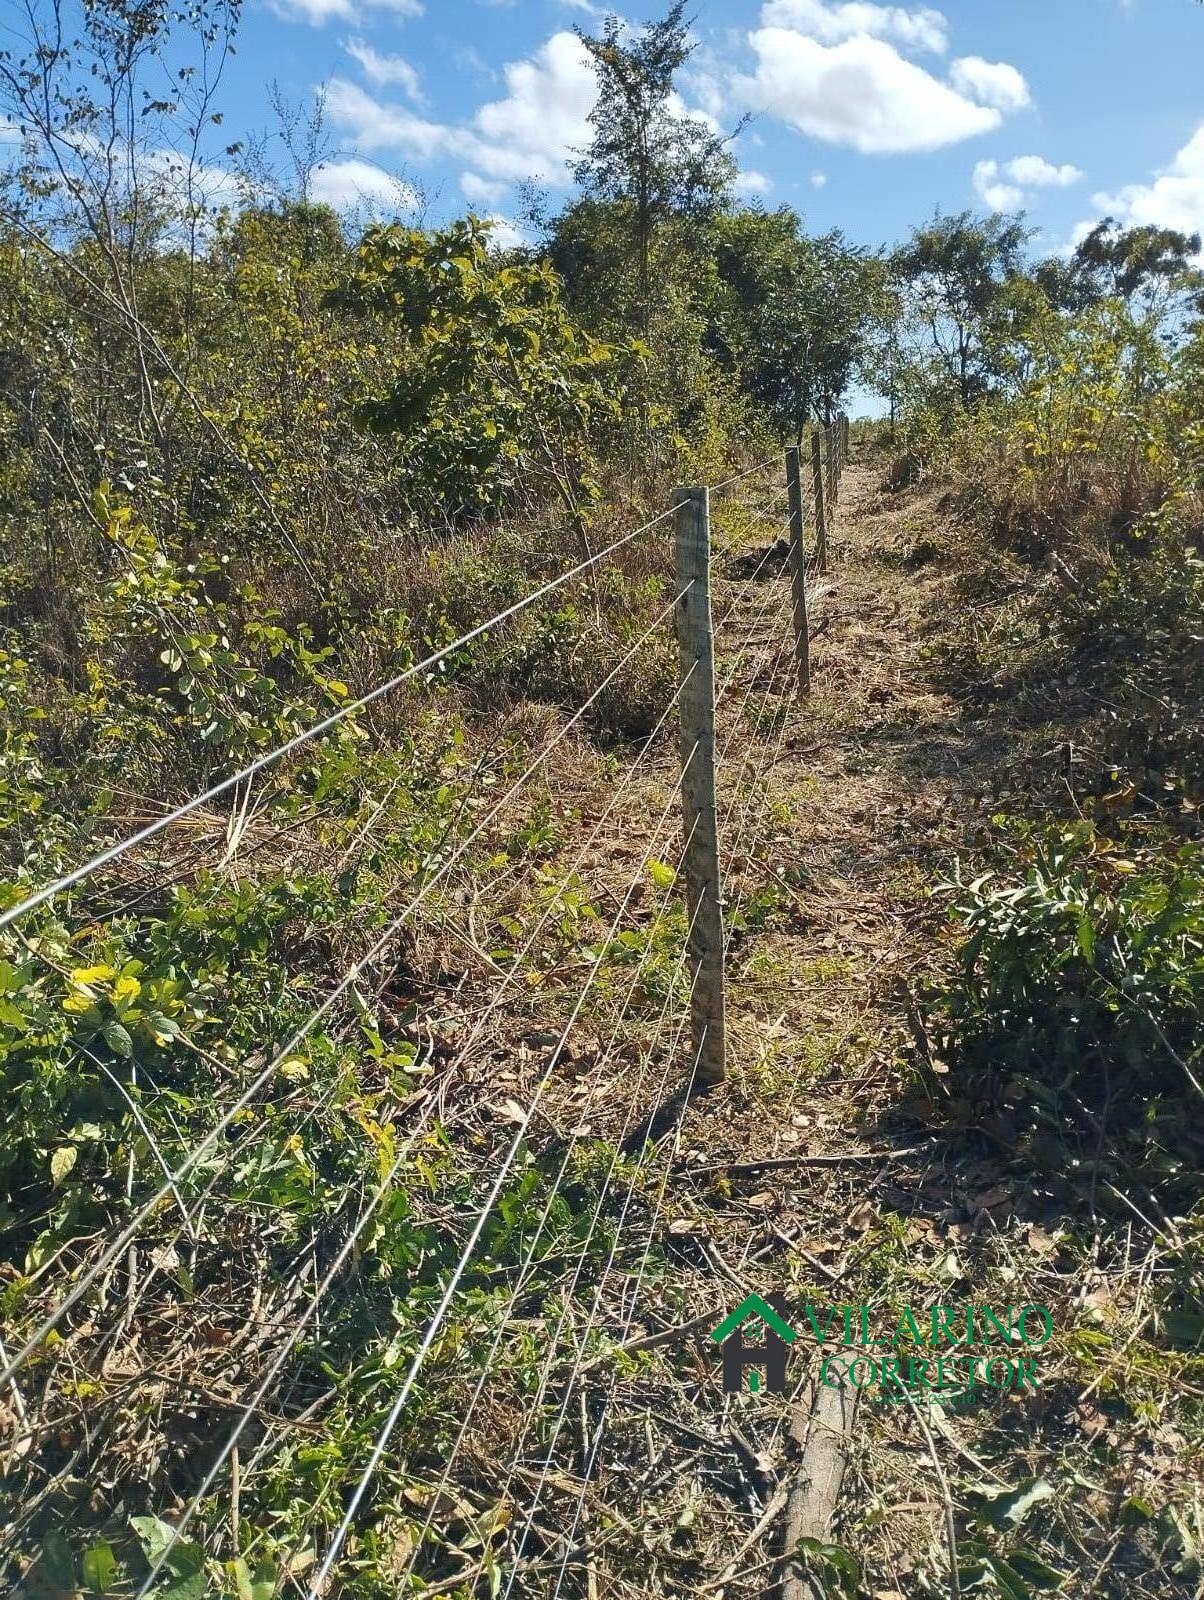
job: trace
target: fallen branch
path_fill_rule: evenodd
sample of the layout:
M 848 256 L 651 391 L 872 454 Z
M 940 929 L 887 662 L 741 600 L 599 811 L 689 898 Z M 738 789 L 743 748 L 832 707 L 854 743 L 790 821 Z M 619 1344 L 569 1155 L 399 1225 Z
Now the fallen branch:
M 842 1385 L 833 1386 L 818 1383 L 809 1415 L 796 1410 L 790 1426 L 791 1436 L 802 1445 L 802 1459 L 788 1497 L 783 1528 L 782 1551 L 786 1564 L 781 1590 L 782 1600 L 824 1600 L 827 1590 L 819 1575 L 809 1572 L 798 1554 L 801 1540 L 831 1543 L 831 1528 L 847 1465 L 848 1447 L 859 1392 Z
M 898 1160 L 913 1155 L 925 1153 L 927 1146 L 916 1146 L 893 1151 L 847 1152 L 837 1154 L 809 1155 L 803 1154 L 741 1162 L 730 1162 L 698 1167 L 678 1169 L 674 1176 L 703 1176 L 715 1173 L 740 1174 L 797 1166 L 806 1166 L 823 1168 L 857 1164 Z

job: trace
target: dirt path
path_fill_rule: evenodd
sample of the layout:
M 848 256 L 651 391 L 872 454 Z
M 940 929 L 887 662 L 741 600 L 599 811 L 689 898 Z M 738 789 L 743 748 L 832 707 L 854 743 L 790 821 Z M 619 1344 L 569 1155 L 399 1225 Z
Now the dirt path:
M 777 1544 L 786 1494 L 799 1468 L 790 1427 L 810 1407 L 821 1362 L 809 1333 L 791 1352 L 791 1403 L 769 1394 L 722 1394 L 716 1349 L 694 1325 L 720 1319 L 750 1291 L 783 1294 L 791 1307 L 867 1306 L 872 1338 L 889 1338 L 906 1307 L 928 1328 L 933 1307 L 976 1307 L 1047 1306 L 1054 1333 L 1036 1353 L 1039 1382 L 931 1404 L 888 1403 L 874 1384 L 862 1393 L 829 1567 L 827 1593 L 886 1600 L 951 1593 L 951 1543 L 966 1587 L 1018 1597 L 1067 1584 L 1081 1595 L 1194 1595 L 1190 1561 L 1178 1573 L 1142 1510 L 1117 1522 L 1114 1507 L 1174 1473 L 1180 1438 L 1151 1422 L 1140 1459 L 1103 1400 L 1121 1379 L 1112 1360 L 1094 1385 L 1093 1307 L 1130 1301 L 1137 1262 L 1103 1260 L 1100 1240 L 1077 1238 L 1056 1184 L 1032 1159 L 981 1133 L 981 1109 L 947 1088 L 912 999 L 948 960 L 943 911 L 931 888 L 983 844 L 998 796 L 1023 786 L 1027 767 L 1057 758 L 1051 729 L 997 704 L 980 709 L 941 690 L 932 652 L 966 604 L 956 529 L 931 495 L 882 496 L 879 470 L 855 463 L 846 473 L 831 557 L 831 582 L 814 612 L 813 695 L 800 707 L 787 658 L 755 667 L 761 710 L 721 708 L 721 726 L 743 715 L 749 732 L 735 761 L 751 764 L 760 816 L 731 855 L 729 891 L 731 1082 L 689 1106 L 663 1209 L 661 1303 L 635 1326 L 637 1335 L 689 1331 L 619 1383 L 599 1490 L 641 1537 L 619 1535 L 604 1569 L 612 1593 L 766 1594 L 778 1580 Z M 764 582 L 779 592 L 767 610 L 758 584 L 731 619 L 723 649 L 754 652 L 787 624 L 786 581 L 767 570 Z

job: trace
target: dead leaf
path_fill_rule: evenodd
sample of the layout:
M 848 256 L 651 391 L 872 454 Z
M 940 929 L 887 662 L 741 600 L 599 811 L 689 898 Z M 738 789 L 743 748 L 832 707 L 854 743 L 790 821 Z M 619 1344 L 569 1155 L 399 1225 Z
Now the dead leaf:
M 846 1223 L 853 1231 L 861 1233 L 867 1231 L 875 1219 L 876 1215 L 873 1205 L 868 1201 L 863 1201 L 857 1205 L 849 1215 Z

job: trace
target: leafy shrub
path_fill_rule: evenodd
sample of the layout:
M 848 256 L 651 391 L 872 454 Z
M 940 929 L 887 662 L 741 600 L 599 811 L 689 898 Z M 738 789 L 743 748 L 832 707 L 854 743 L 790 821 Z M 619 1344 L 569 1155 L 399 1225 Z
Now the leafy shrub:
M 1062 1095 L 1097 1108 L 1130 1137 L 1171 1144 L 1182 1130 L 1182 1097 L 1204 1094 L 1200 1083 L 1204 1010 L 1204 852 L 1189 846 L 1125 856 L 1087 824 L 1043 830 L 1023 828 L 1022 865 L 1005 877 L 989 874 L 943 885 L 960 931 L 957 949 L 958 981 L 947 986 L 937 1006 L 951 1058 L 967 1081 L 988 1084 L 987 1096 L 1056 1124 L 1065 1110 Z
M 1058 602 L 1059 626 L 1079 658 L 1091 663 L 1112 700 L 1108 753 L 1126 780 L 1144 790 L 1148 799 L 1197 802 L 1204 777 L 1204 712 L 1199 687 L 1204 668 L 1204 561 L 1168 505 L 1135 530 L 1130 547 L 1119 555 L 1097 583 L 1061 591 Z

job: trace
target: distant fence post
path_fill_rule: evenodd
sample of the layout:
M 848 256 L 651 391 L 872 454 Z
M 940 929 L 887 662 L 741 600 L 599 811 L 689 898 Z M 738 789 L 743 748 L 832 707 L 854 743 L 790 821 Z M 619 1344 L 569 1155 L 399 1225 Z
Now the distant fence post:
M 723 1082 L 726 1068 L 726 1031 L 724 977 L 724 947 L 716 801 L 715 702 L 713 635 L 710 588 L 710 523 L 707 487 L 674 490 L 676 578 L 679 594 L 675 612 L 681 680 L 680 750 L 683 767 L 682 801 L 685 848 L 683 866 L 690 929 L 688 943 L 696 1079 L 704 1085 Z
M 836 510 L 838 490 L 835 453 L 833 447 L 833 426 L 829 423 L 823 429 L 825 458 L 825 481 L 826 501 L 829 518 L 833 518 Z
M 813 427 L 811 436 L 813 495 L 815 507 L 817 567 L 820 573 L 827 573 L 827 523 L 824 472 L 821 452 L 820 431 Z
M 842 413 L 843 460 L 847 463 L 850 453 L 850 420 L 847 413 Z
M 805 696 L 810 692 L 810 652 L 806 581 L 806 560 L 804 538 L 804 513 L 801 480 L 801 453 L 799 447 L 789 447 L 786 452 L 786 483 L 788 494 L 791 590 L 792 594 L 792 618 L 795 637 L 795 651 L 799 694 Z

